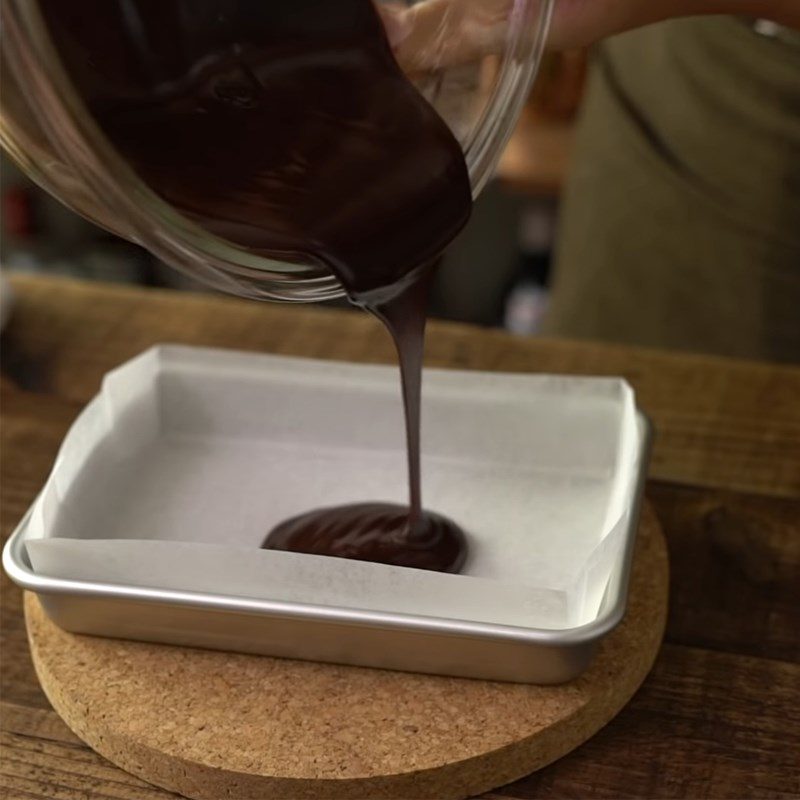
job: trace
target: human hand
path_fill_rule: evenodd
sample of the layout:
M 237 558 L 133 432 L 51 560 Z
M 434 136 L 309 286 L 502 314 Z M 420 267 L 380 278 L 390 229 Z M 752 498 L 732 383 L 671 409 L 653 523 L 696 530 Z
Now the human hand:
M 379 3 L 378 8 L 384 20 L 388 36 L 400 65 L 407 71 L 423 71 L 469 62 L 486 55 L 501 53 L 504 46 L 508 22 L 515 0 L 427 0 L 409 7 L 401 3 Z M 703 14 L 738 14 L 769 18 L 787 25 L 800 27 L 800 2 L 796 0 L 556 0 L 548 41 L 549 48 L 558 49 L 583 47 L 610 35 L 673 17 Z M 529 0 L 537 4 L 543 0 Z

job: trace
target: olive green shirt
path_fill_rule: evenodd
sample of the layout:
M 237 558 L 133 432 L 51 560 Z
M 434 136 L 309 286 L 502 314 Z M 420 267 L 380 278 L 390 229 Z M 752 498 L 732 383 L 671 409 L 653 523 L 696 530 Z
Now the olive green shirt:
M 749 21 L 724 16 L 666 22 L 609 39 L 595 54 L 579 126 L 574 163 L 563 204 L 552 302 L 545 329 L 550 333 L 784 361 L 800 361 L 800 34 L 783 30 L 778 38 L 760 35 Z

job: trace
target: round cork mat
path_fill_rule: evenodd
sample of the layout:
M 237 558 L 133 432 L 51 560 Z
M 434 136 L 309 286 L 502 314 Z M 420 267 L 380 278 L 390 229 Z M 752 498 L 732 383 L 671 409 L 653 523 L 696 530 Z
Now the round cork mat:
M 79 737 L 115 764 L 147 781 L 198 800 L 269 800 L 273 798 L 464 798 L 510 782 L 540 768 L 573 750 L 609 721 L 631 697 L 653 664 L 663 633 L 667 607 L 668 562 L 663 536 L 652 510 L 646 506 L 641 523 L 625 621 L 604 641 L 589 671 L 568 685 L 543 687 L 430 676 L 157 645 L 69 634 L 52 624 L 33 595 L 26 596 L 26 617 L 34 663 L 43 687 L 54 708 Z

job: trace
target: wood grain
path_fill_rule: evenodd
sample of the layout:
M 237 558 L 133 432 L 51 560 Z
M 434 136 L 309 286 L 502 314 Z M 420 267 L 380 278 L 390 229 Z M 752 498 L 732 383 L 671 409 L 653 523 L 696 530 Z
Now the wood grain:
M 37 800 L 137 800 L 162 800 L 179 796 L 156 788 L 119 769 L 78 741 L 50 738 L 39 735 L 22 735 L 8 732 L 4 729 L 0 736 L 0 752 L 2 756 L 0 767 L 0 790 L 6 798 L 29 798 Z M 55 712 L 48 712 L 57 719 Z M 5 703 L 2 710 L 7 713 Z
M 670 619 L 667 632 L 667 641 L 705 648 L 800 663 L 800 499 L 791 500 L 651 483 L 647 493 L 666 532 L 671 562 Z
M 523 110 L 514 132 L 499 162 L 496 177 L 504 186 L 513 191 L 535 196 L 557 196 L 565 182 L 570 163 L 574 136 L 574 121 L 556 118 L 538 112 L 536 108 L 529 105 Z
M 234 795 L 244 800 L 395 798 L 460 798 L 504 783 L 555 761 L 594 734 L 627 703 L 651 668 L 661 642 L 666 617 L 668 569 L 664 539 L 652 510 L 643 508 L 628 600 L 629 617 L 603 641 L 589 669 L 566 685 L 537 686 L 433 676 L 82 636 L 64 632 L 48 619 L 35 595 L 25 595 L 25 614 L 35 669 L 52 705 L 78 735 L 113 762 L 155 784 L 204 800 Z
M 617 346 L 519 337 L 450 323 L 431 322 L 425 362 L 431 366 L 517 372 L 550 372 L 623 375 L 635 387 L 640 405 L 652 418 L 658 431 L 650 474 L 659 480 L 784 497 L 800 497 L 800 368 L 754 363 Z M 282 306 L 211 296 L 104 286 L 73 281 L 24 278 L 13 281 L 20 299 L 4 339 L 4 374 L 19 387 L 84 403 L 95 393 L 105 372 L 157 342 L 175 342 L 316 357 L 375 362 L 394 361 L 391 345 L 376 321 L 355 311 Z
M 795 755 L 800 745 L 800 669 L 797 665 L 666 644 L 644 686 L 618 717 L 579 749 L 549 767 L 490 795 L 494 798 L 678 798 L 795 798 L 800 787 Z M 7 702 L 2 703 L 3 729 L 12 736 L 4 739 L 0 773 L 5 781 L 20 780 L 20 766 L 8 768 L 9 759 L 30 764 L 29 770 L 54 770 L 56 782 L 72 791 L 61 795 L 68 800 L 104 800 L 109 797 L 173 798 L 166 792 L 136 795 L 114 794 L 114 783 L 135 786 L 145 785 L 112 766 L 86 748 L 69 742 L 69 731 L 52 711 L 33 713 L 49 715 L 51 729 L 63 726 L 61 733 L 41 736 L 30 730 L 27 711 L 9 715 Z M 96 790 L 84 792 L 69 774 L 85 770 L 98 780 Z M 34 797 L 54 797 L 41 792 Z
M 735 799 L 796 797 L 800 786 L 795 755 L 800 747 L 800 669 L 798 665 L 667 645 L 645 685 L 618 718 L 571 756 L 500 792 L 501 797 L 530 798 L 691 798 Z
M 648 496 L 664 526 L 672 564 L 671 608 L 666 641 L 653 672 L 633 700 L 614 721 L 574 753 L 530 777 L 490 795 L 494 798 L 636 797 L 641 798 L 784 798 L 800 796 L 800 773 L 794 759 L 800 745 L 800 674 L 798 664 L 800 617 L 800 371 L 790 368 L 575 342 L 515 339 L 499 333 L 433 323 L 427 354 L 429 364 L 462 368 L 626 374 L 660 430 Z M 2 419 L 0 450 L 0 522 L 4 539 L 30 504 L 47 475 L 64 432 L 87 399 L 94 394 L 105 371 L 157 341 L 173 341 L 328 358 L 389 362 L 393 353 L 376 325 L 366 316 L 331 310 L 277 307 L 214 297 L 86 286 L 72 281 L 15 280 L 19 303 L 3 342 Z M 21 617 L 21 595 L 3 574 L 0 607 L 0 722 L 3 732 L 0 797 L 87 800 L 173 797 L 143 785 L 76 742 L 46 702 L 32 670 Z

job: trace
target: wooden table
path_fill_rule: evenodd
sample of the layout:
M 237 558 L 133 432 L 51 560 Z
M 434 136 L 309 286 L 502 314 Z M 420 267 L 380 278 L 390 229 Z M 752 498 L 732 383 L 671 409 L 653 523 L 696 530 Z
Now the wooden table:
M 496 178 L 501 185 L 512 192 L 535 197 L 558 197 L 566 179 L 573 147 L 574 121 L 555 118 L 540 113 L 533 105 L 524 108 L 513 134 L 506 147 L 497 167 Z
M 441 323 L 430 324 L 427 364 L 459 368 L 625 375 L 658 430 L 648 493 L 667 533 L 672 564 L 671 608 L 666 641 L 654 671 L 630 705 L 608 726 L 576 752 L 540 772 L 490 795 L 494 798 L 632 797 L 736 798 L 797 796 L 800 791 L 800 582 L 800 369 L 586 343 L 508 337 L 503 333 Z M 215 297 L 28 278 L 14 280 L 18 305 L 3 339 L 2 412 L 2 532 L 7 537 L 45 480 L 62 437 L 79 410 L 97 390 L 104 372 L 157 342 L 181 342 L 287 354 L 381 362 L 393 361 L 390 345 L 376 323 L 362 313 L 259 304 Z M 39 687 L 29 659 L 21 610 L 21 593 L 2 576 L 2 784 L 9 798 L 56 798 L 60 800 L 153 800 L 170 796 L 120 771 L 82 745 L 50 708 Z

